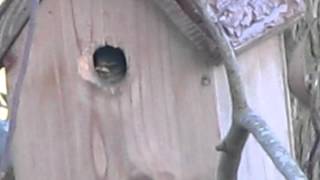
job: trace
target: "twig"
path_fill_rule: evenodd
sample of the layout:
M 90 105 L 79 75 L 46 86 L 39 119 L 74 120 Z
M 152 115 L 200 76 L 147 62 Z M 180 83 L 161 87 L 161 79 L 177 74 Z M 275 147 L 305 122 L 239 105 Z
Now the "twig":
M 4 64 L 3 60 L 7 52 L 10 48 L 26 24 L 30 14 L 30 8 L 28 8 L 28 3 L 26 3 L 30 0 L 6 0 L 4 3 L 3 8 L 0 8 L 0 67 L 4 65 Z

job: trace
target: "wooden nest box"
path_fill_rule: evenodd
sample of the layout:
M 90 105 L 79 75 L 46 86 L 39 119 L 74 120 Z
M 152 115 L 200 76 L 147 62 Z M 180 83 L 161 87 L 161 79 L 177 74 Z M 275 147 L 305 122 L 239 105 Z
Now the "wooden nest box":
M 162 9 L 149 0 L 93 0 L 89 1 L 71 0 L 43 0 L 37 13 L 35 36 L 33 41 L 28 70 L 23 87 L 14 144 L 15 177 L 25 180 L 43 179 L 50 180 L 86 180 L 91 179 L 108 180 L 214 180 L 218 156 L 215 147 L 229 127 L 231 107 L 229 90 L 223 66 L 209 66 L 207 62 L 212 62 L 212 56 L 207 55 L 207 34 L 201 27 L 201 21 L 193 7 L 183 1 L 155 0 Z M 291 126 L 287 109 L 287 88 L 283 71 L 285 65 L 281 37 L 269 35 L 282 30 L 300 16 L 304 8 L 300 0 L 212 0 L 211 5 L 228 35 L 230 41 L 239 54 L 242 75 L 250 103 L 261 115 L 275 131 L 280 140 L 290 151 L 291 147 Z M 250 139 L 243 153 L 242 164 L 239 171 L 240 179 L 252 180 L 264 176 L 268 179 L 283 179 L 254 140 Z M 26 33 L 22 33 L 13 44 L 4 60 L 14 62 L 8 69 L 9 93 L 15 79 Z M 4 36 L 0 35 L 0 43 L 5 44 L 7 49 L 13 41 L 13 34 L 17 33 L 14 27 L 23 27 L 21 21 L 4 25 L 8 20 L 0 19 L 0 32 L 11 32 Z M 103 58 L 116 60 L 107 63 L 109 69 L 94 61 Z M 121 78 L 109 79 L 110 72 L 125 75 Z M 272 37 L 260 43 L 253 43 L 268 36 Z M 26 6 L 26 0 L 23 1 L 14 6 Z M 2 14 L 2 18 L 8 13 L 16 11 L 9 11 Z M 173 24 L 165 14 L 169 16 Z M 23 7 L 17 8 L 22 11 Z

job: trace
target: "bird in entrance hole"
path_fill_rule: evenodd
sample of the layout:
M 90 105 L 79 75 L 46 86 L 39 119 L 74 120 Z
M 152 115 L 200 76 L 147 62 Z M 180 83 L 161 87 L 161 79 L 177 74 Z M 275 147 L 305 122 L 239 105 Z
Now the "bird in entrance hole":
M 109 84 L 113 84 L 118 82 L 123 79 L 127 71 L 127 67 L 126 58 L 124 53 L 122 49 L 117 47 L 114 47 L 107 45 L 106 46 L 100 47 L 97 49 L 93 55 L 93 62 L 94 68 L 99 78 L 105 83 Z

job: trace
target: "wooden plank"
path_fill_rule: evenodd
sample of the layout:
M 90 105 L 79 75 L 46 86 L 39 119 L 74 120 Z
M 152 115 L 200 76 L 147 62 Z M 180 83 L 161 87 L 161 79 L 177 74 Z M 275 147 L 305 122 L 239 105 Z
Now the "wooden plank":
M 17 180 L 84 180 L 93 179 L 136 180 L 161 179 L 166 180 L 210 180 L 214 179 L 217 157 L 214 147 L 218 142 L 219 136 L 213 83 L 205 86 L 201 82 L 202 77 L 211 74 L 212 68 L 204 63 L 208 59 L 199 53 L 151 2 L 147 0 L 134 1 L 130 0 L 95 0 L 91 1 L 77 0 L 48 0 L 43 2 L 38 14 L 37 25 L 31 56 L 31 60 L 23 90 L 15 141 L 15 164 Z M 126 81 L 119 86 L 115 94 L 108 89 L 104 90 L 82 79 L 78 72 L 78 59 L 84 50 L 93 43 L 105 40 L 112 44 L 122 46 L 128 58 L 129 72 Z M 12 68 L 9 73 L 11 87 L 17 68 Z M 20 57 L 20 50 L 18 49 L 13 56 Z M 22 41 L 18 40 L 17 47 L 20 47 Z
M 223 135 L 230 117 L 230 101 L 223 67 L 215 67 L 210 86 L 201 86 L 201 77 L 211 74 L 212 69 L 205 64 L 207 58 L 200 54 L 149 1 L 109 0 L 79 1 L 48 0 L 43 3 L 39 13 L 37 30 L 31 57 L 31 63 L 24 88 L 15 143 L 15 158 L 17 178 L 25 180 L 32 179 L 132 179 L 182 179 L 191 180 L 198 179 L 213 180 L 217 157 L 214 147 L 218 142 L 219 132 L 216 124 L 219 117 Z M 283 80 L 282 76 L 283 60 L 281 55 L 279 38 L 274 38 L 242 55 L 240 59 L 250 101 L 275 131 L 278 137 L 289 147 L 285 105 Z M 124 48 L 129 59 L 129 75 L 126 82 L 121 85 L 118 93 L 114 95 L 108 90 L 104 90 L 83 80 L 78 73 L 78 59 L 84 49 L 93 43 L 105 39 Z M 255 179 L 260 176 L 269 179 L 282 179 L 270 161 L 255 142 L 251 138 L 245 151 L 240 173 L 241 179 Z M 10 85 L 13 81 L 16 67 L 9 71 Z M 20 56 L 19 48 L 23 40 L 19 40 L 16 45 L 18 50 L 13 57 Z
M 239 59 L 241 67 L 241 71 L 245 85 L 246 93 L 249 99 L 249 102 L 254 110 L 265 119 L 277 137 L 285 146 L 290 151 L 290 138 L 291 129 L 288 121 L 286 93 L 287 93 L 286 79 L 284 79 L 285 60 L 283 54 L 281 37 L 273 37 L 240 55 Z M 284 179 L 276 169 L 266 154 L 255 140 L 251 136 L 245 147 L 239 173 L 240 180 L 253 180 L 258 178 L 262 180 L 277 179 Z M 223 67 L 217 67 L 214 72 L 218 113 L 221 131 L 223 136 L 225 135 L 230 125 L 231 115 L 231 110 L 230 97 L 229 92 L 225 90 L 228 88 L 225 72 Z

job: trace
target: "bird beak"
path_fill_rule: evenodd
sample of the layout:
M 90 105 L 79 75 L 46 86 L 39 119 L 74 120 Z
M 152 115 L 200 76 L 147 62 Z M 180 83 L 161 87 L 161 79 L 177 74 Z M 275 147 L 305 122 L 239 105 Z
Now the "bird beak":
M 95 70 L 98 71 L 106 73 L 110 73 L 110 69 L 106 67 L 96 67 Z

